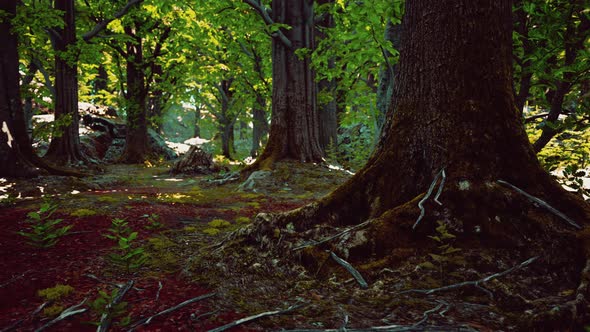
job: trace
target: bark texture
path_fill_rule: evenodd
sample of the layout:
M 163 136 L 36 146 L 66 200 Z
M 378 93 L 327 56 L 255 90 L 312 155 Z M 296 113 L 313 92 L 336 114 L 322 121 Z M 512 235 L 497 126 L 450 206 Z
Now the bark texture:
M 289 48 L 277 38 L 273 38 L 273 77 L 272 110 L 271 122 L 268 142 L 263 152 L 251 169 L 270 167 L 274 161 L 284 158 L 290 158 L 305 162 L 322 161 L 323 155 L 319 142 L 319 121 L 316 106 L 316 88 L 311 70 L 309 57 L 299 58 L 295 51 L 302 48 L 313 49 L 314 31 L 313 1 L 307 0 L 272 0 L 272 18 L 274 22 L 288 24 L 292 29 L 282 31 L 291 42 L 293 48 Z
M 59 30 L 57 36 L 52 37 L 56 52 L 55 61 L 55 98 L 54 102 L 56 123 L 63 123 L 62 127 L 54 128 L 54 134 L 45 157 L 55 163 L 62 164 L 74 164 L 87 159 L 82 152 L 80 143 L 79 134 L 78 92 L 77 69 L 77 52 L 71 48 L 76 44 L 75 5 L 73 0 L 56 0 L 55 9 L 63 11 L 64 28 Z
M 143 57 L 142 38 L 135 34 L 135 30 L 131 27 L 125 27 L 125 33 L 134 40 L 127 42 L 126 46 L 127 60 L 126 64 L 127 84 L 127 91 L 126 95 L 127 103 L 127 129 L 125 149 L 120 159 L 121 162 L 128 163 L 142 163 L 148 155 L 149 151 L 147 125 L 147 107 L 146 103 L 147 93 L 147 88 L 145 84 L 145 79 L 143 63 Z

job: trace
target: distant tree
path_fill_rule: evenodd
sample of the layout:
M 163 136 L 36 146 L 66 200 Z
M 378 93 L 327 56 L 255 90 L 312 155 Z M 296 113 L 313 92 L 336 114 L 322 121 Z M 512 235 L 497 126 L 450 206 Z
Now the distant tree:
M 310 64 L 309 52 L 314 49 L 314 21 L 313 0 L 272 0 L 271 16 L 260 1 L 244 0 L 250 5 L 262 16 L 273 32 L 273 59 L 273 75 L 272 110 L 269 137 L 267 144 L 264 150 L 250 169 L 269 168 L 275 161 L 285 158 L 294 159 L 303 162 L 322 161 L 323 153 L 319 143 L 319 121 L 316 102 L 316 88 Z M 288 25 L 288 30 L 279 25 Z

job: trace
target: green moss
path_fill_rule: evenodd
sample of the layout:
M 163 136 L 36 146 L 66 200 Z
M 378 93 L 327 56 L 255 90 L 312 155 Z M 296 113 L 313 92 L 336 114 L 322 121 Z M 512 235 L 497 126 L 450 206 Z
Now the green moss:
M 250 218 L 246 217 L 239 217 L 235 219 L 235 222 L 239 224 L 248 224 L 252 222 L 252 220 Z
M 59 299 L 70 294 L 74 289 L 74 288 L 68 285 L 57 284 L 56 286 L 38 291 L 38 295 L 48 301 L 54 301 Z
M 260 209 L 260 203 L 256 202 L 248 202 L 246 205 L 253 207 L 255 209 Z
M 169 272 L 176 271 L 179 267 L 180 261 L 178 255 L 175 254 L 177 246 L 177 244 L 173 242 L 168 238 L 164 236 L 159 236 L 157 237 L 149 238 L 146 252 L 147 252 L 150 258 L 148 264 L 153 269 L 163 270 Z
M 43 309 L 43 316 L 50 318 L 56 317 L 58 315 L 64 310 L 64 307 L 61 305 L 56 304 L 52 305 Z
M 220 230 L 216 228 L 207 228 L 203 230 L 203 233 L 210 235 L 216 235 L 220 233 Z
M 97 212 L 93 210 L 82 208 L 80 209 L 78 209 L 71 213 L 70 215 L 76 217 L 86 217 L 93 216 L 97 214 Z
M 194 232 L 198 229 L 196 227 L 192 226 L 186 226 L 185 228 L 184 226 L 184 231 L 189 232 Z
M 108 196 L 102 196 L 98 198 L 99 203 L 100 202 L 109 203 L 116 203 L 120 200 L 114 197 Z
M 212 228 L 225 228 L 231 226 L 231 223 L 225 220 L 221 219 L 215 219 L 211 221 L 207 224 Z

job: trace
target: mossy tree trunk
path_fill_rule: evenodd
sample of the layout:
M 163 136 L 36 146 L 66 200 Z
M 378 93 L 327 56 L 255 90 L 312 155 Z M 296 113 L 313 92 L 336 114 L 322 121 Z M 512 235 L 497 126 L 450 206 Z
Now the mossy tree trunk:
M 277 23 L 288 24 L 291 28 L 281 30 L 291 43 L 290 47 L 277 38 L 273 38 L 273 77 L 272 112 L 268 143 L 261 155 L 249 169 L 268 168 L 277 160 L 288 158 L 306 162 L 322 161 L 323 155 L 319 142 L 319 122 L 316 104 L 316 87 L 311 69 L 309 56 L 299 57 L 295 51 L 303 48 L 313 50 L 314 30 L 313 1 L 307 0 L 272 0 L 272 20 Z

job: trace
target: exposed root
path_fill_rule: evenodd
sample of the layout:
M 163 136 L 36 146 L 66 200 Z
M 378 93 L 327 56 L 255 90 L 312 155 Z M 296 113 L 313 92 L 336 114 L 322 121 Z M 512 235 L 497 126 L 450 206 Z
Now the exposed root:
M 345 268 L 356 280 L 358 282 L 362 289 L 366 289 L 368 288 L 368 284 L 367 283 L 360 273 L 348 262 L 344 260 L 337 256 L 334 252 L 330 252 L 331 257 L 339 264 Z

